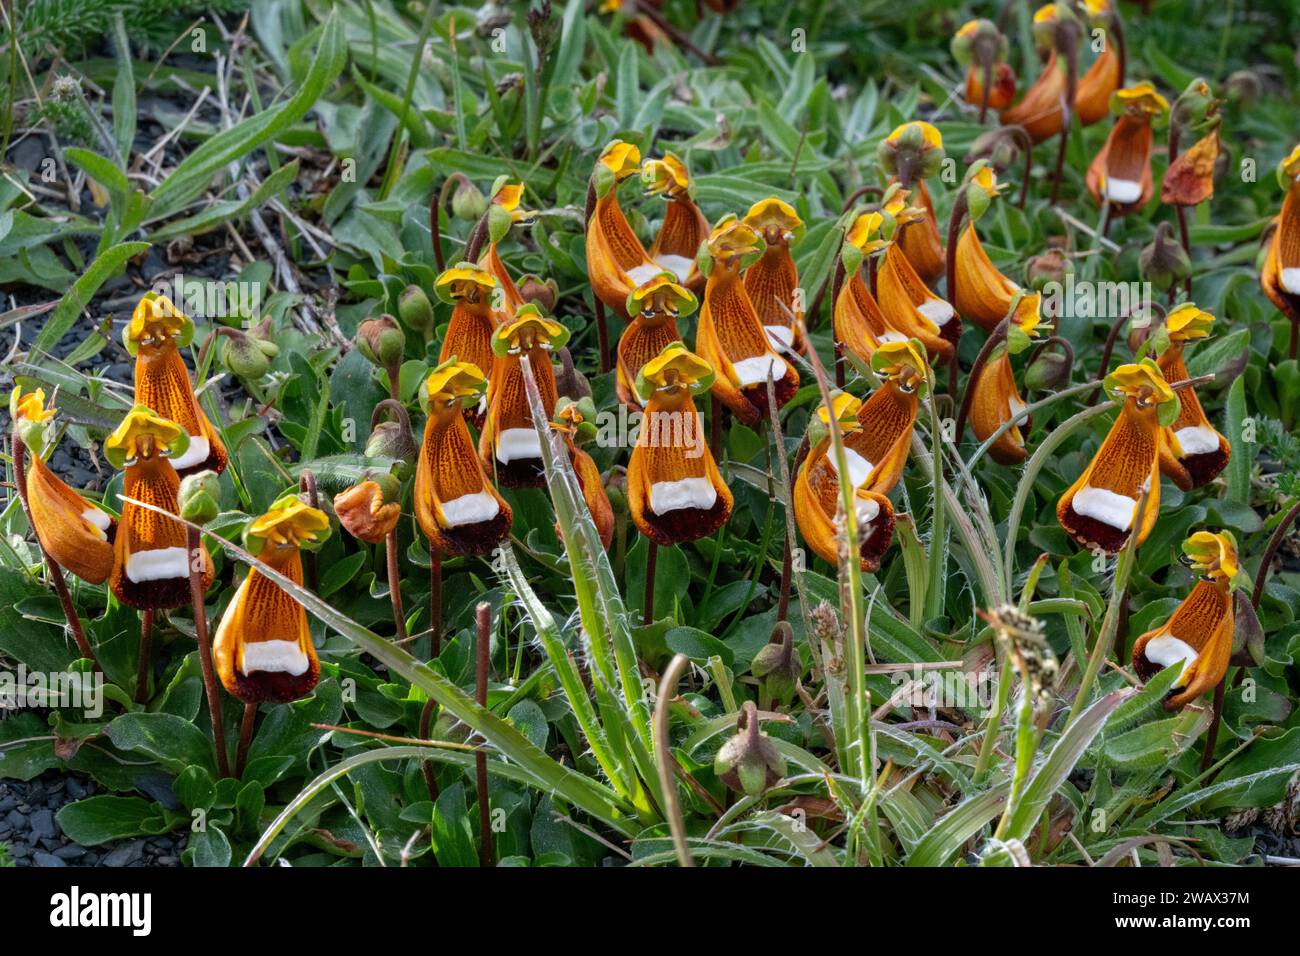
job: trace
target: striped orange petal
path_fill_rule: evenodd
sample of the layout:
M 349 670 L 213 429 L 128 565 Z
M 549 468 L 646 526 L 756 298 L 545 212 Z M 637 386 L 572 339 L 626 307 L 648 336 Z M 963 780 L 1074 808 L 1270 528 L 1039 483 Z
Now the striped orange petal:
M 172 463 L 181 478 L 205 469 L 221 473 L 228 463 L 228 453 L 215 429 L 198 404 L 187 369 L 172 336 L 161 336 L 138 344 L 134 374 L 135 384 L 135 403 L 150 408 L 160 416 L 178 424 L 190 437 L 189 448 Z
M 612 506 L 609 500 L 600 471 L 592 458 L 588 453 L 569 442 L 569 453 L 583 496 L 598 532 L 603 547 L 608 549 L 612 540 L 615 521 Z M 557 521 L 556 530 L 558 536 L 562 537 Z
M 1057 53 L 1052 51 L 1041 73 L 1018 104 L 1002 112 L 999 117 L 1004 125 L 1019 125 L 1024 127 L 1035 145 L 1061 133 L 1063 126 L 1063 113 L 1061 105 L 1065 96 L 1067 83 L 1063 63 L 1058 62 Z
M 962 317 L 971 319 L 987 332 L 992 332 L 1007 315 L 1016 296 L 1020 291 L 1019 287 L 996 268 L 985 251 L 974 225 L 970 223 L 963 231 L 958 239 L 955 264 L 956 276 L 955 290 L 949 290 L 957 311 Z
M 1144 490 L 1149 490 L 1138 538 L 1140 545 L 1153 528 L 1159 512 L 1160 496 L 1159 468 L 1160 428 L 1155 407 L 1140 408 L 1135 397 L 1129 395 L 1106 438 L 1086 470 L 1058 501 L 1057 514 L 1060 524 L 1080 545 L 1114 554 L 1124 547 L 1131 532 L 1138 505 Z
M 1293 181 L 1289 188 L 1274 230 L 1261 274 L 1262 289 L 1278 310 L 1294 320 L 1300 313 L 1300 182 Z
M 835 520 L 842 500 L 838 476 L 831 454 L 831 441 L 828 435 L 811 450 L 797 472 L 793 494 L 793 503 L 796 522 L 805 541 L 816 554 L 833 565 L 838 563 L 838 540 Z M 879 569 L 882 556 L 892 542 L 895 520 L 892 504 L 884 495 L 859 484 L 855 491 L 860 566 L 863 571 L 873 573 Z M 844 435 L 846 456 L 852 471 L 855 462 L 847 441 L 861 432 Z
M 660 273 L 663 268 L 652 260 L 626 219 L 617 198 L 617 188 L 612 186 L 603 197 L 598 198 L 586 233 L 586 252 L 588 273 L 593 289 L 605 306 L 626 320 L 626 300 L 632 290 Z
M 1194 388 L 1185 388 L 1179 394 L 1181 405 L 1179 414 L 1172 426 L 1164 430 L 1160 451 L 1160 469 L 1182 490 L 1204 486 L 1214 479 L 1228 464 L 1231 452 L 1229 442 L 1213 426 L 1206 415 Z M 1172 341 L 1159 358 L 1157 363 L 1167 382 L 1179 382 L 1189 377 L 1183 358 L 1184 342 Z
M 1153 190 L 1151 165 L 1152 135 L 1150 115 L 1125 113 L 1118 118 L 1102 148 L 1089 166 L 1086 177 L 1087 188 L 1095 201 L 1101 204 L 1104 198 L 1110 205 L 1113 214 L 1124 215 L 1141 208 L 1151 197 Z
M 645 364 L 660 354 L 669 343 L 682 340 L 676 322 L 678 316 L 691 314 L 697 306 L 694 296 L 668 273 L 664 273 L 633 290 L 628 309 L 631 321 L 620 337 L 616 351 L 616 392 L 620 401 L 632 408 L 641 408 L 635 389 L 637 376 Z
M 900 227 L 899 243 L 916 273 L 927 283 L 932 283 L 945 273 L 946 255 L 937 222 L 932 200 L 924 179 L 918 179 L 913 186 L 915 193 L 913 203 L 924 212 L 918 220 Z
M 833 325 L 835 340 L 865 362 L 869 362 L 872 354 L 882 342 L 903 338 L 902 334 L 895 331 L 890 327 L 878 303 L 871 293 L 860 271 L 844 282 L 834 304 L 833 313 Z
M 978 379 L 969 386 L 975 389 L 970 412 L 970 422 L 973 432 L 981 443 L 985 441 L 1014 415 L 1023 410 L 1025 405 L 1018 392 L 1009 352 L 1003 350 L 1001 355 L 985 364 Z M 1010 465 L 1023 461 L 1027 456 L 1021 425 L 1014 425 L 990 447 L 989 453 L 999 464 Z
M 498 358 L 488 392 L 487 418 L 479 439 L 479 454 L 485 469 L 492 470 L 500 484 L 507 488 L 543 487 L 545 483 L 539 438 L 533 426 L 519 353 Z M 552 416 L 558 396 L 554 373 L 548 352 L 538 345 L 521 352 L 528 355 L 547 417 Z
M 37 454 L 31 453 L 26 478 L 26 493 L 35 532 L 44 550 L 52 560 L 89 583 L 100 584 L 109 577 L 114 565 L 113 539 L 115 535 L 114 521 L 106 512 L 88 501 L 57 477 Z
M 767 414 L 766 380 L 770 370 L 774 382 L 777 405 L 782 407 L 798 390 L 799 376 L 793 365 L 774 350 L 760 319 L 740 277 L 739 257 L 725 258 L 715 258 L 706 286 L 697 331 L 696 352 L 718 372 L 712 387 L 713 394 L 748 425 L 754 425 Z
M 881 310 L 891 328 L 903 336 L 920 340 L 938 365 L 951 359 L 961 332 L 961 321 L 950 304 L 930 291 L 896 242 L 886 251 L 878 279 L 878 299 Z
M 671 546 L 711 535 L 730 517 L 734 498 L 721 476 L 707 444 L 702 423 L 687 385 L 680 384 L 653 390 L 648 397 L 640 431 L 628 465 L 627 494 L 629 512 L 637 529 L 661 546 Z
M 1082 126 L 1090 126 L 1105 118 L 1109 113 L 1111 96 L 1120 88 L 1123 78 L 1120 71 L 1120 60 L 1116 45 L 1108 36 L 1101 53 L 1079 80 L 1076 87 L 1075 110 Z
M 1228 581 L 1201 579 L 1165 624 L 1140 636 L 1134 644 L 1132 660 L 1137 674 L 1144 681 L 1148 681 L 1163 668 L 1181 662 L 1184 669 L 1163 705 L 1168 709 L 1177 709 L 1216 687 L 1225 675 L 1231 657 L 1234 631 L 1233 597 Z
M 277 584 L 253 567 L 240 586 L 218 625 L 213 642 L 213 654 L 217 672 L 226 691 L 247 704 L 267 702 L 286 703 L 306 697 L 318 684 L 320 666 L 311 638 L 305 609 Z M 301 555 L 297 546 L 271 546 L 263 548 L 259 558 L 299 586 L 303 583 Z
M 862 404 L 857 415 L 857 427 L 844 434 L 843 441 L 849 456 L 850 476 L 856 488 L 886 494 L 894 488 L 901 476 L 908 457 L 919 405 L 917 392 L 893 377 L 886 377 L 882 384 Z
M 744 274 L 744 286 L 772 345 L 777 351 L 804 354 L 807 347 L 797 325 L 787 314 L 787 309 L 802 321 L 804 313 L 802 296 L 796 294 L 799 276 L 789 247 L 795 230 L 802 226 L 793 208 L 774 198 L 755 204 L 744 220 L 760 231 L 767 245 L 762 255 Z

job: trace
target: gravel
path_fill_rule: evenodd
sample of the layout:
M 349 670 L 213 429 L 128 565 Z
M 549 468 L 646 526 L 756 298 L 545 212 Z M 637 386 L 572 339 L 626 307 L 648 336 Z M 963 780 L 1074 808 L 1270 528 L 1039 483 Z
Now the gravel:
M 30 782 L 0 781 L 0 841 L 15 866 L 58 867 L 74 866 L 139 867 L 178 867 L 186 841 L 185 831 L 144 838 L 130 838 L 95 847 L 81 846 L 71 841 L 59 828 L 56 814 L 65 805 L 95 794 L 99 789 L 92 779 L 79 774 L 67 774 L 51 771 Z

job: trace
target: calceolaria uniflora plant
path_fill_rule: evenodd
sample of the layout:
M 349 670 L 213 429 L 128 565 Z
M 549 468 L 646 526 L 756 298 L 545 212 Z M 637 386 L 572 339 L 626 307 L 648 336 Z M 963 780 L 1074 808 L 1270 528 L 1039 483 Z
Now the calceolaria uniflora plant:
M 0 721 L 0 781 L 51 784 L 58 835 L 24 853 L 37 822 L 0 831 L 20 863 L 63 848 L 184 837 L 184 864 L 403 867 L 494 865 L 1259 865 L 1288 855 L 1300 761 L 1300 479 L 1300 146 L 1287 4 L 970 3 L 841 4 L 810 17 L 797 5 L 650 2 L 415 5 L 338 0 L 252 4 L 247 23 L 189 4 L 32 3 L 0 6 L 0 276 L 9 418 L 0 542 L 0 673 L 78 674 L 102 687 L 102 708 L 19 707 Z M 169 46 L 201 12 L 208 55 Z

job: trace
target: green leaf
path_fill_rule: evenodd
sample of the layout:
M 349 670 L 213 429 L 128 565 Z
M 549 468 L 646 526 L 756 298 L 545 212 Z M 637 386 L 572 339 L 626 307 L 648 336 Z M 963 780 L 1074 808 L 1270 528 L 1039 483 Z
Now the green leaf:
M 113 795 L 98 795 L 64 806 L 55 816 L 64 834 L 75 843 L 90 846 L 128 837 L 163 834 L 172 830 L 181 818 L 166 811 L 156 803 L 137 797 L 125 797 Z
M 171 714 L 138 712 L 125 714 L 114 719 L 107 729 L 108 738 L 120 749 L 141 752 L 155 758 L 165 767 L 177 773 L 191 766 L 199 766 L 215 773 L 214 758 L 212 746 L 206 735 L 193 723 Z
M 123 271 L 128 260 L 146 251 L 151 245 L 146 242 L 135 241 L 120 243 L 102 251 L 62 299 L 39 333 L 32 351 L 50 353 L 78 319 L 83 309 L 87 308 L 100 286 Z
M 1231 455 L 1226 469 L 1227 499 L 1241 505 L 1249 505 L 1251 465 L 1254 457 L 1254 445 L 1244 440 L 1244 427 L 1247 416 L 1245 392 L 1245 376 L 1238 376 L 1229 389 L 1225 410 L 1225 435 L 1230 443 Z
M 119 12 L 113 15 L 113 33 L 117 70 L 112 92 L 113 133 L 120 161 L 124 167 L 128 164 L 136 129 L 136 89 L 129 44 L 123 15 Z
M 232 848 L 225 834 L 219 827 L 208 825 L 204 830 L 191 835 L 187 848 L 188 862 L 195 867 L 207 867 L 224 868 L 230 865 L 232 857 Z
M 710 657 L 719 656 L 729 668 L 734 662 L 734 653 L 729 646 L 706 632 L 687 626 L 681 626 L 670 629 L 665 636 L 665 642 L 671 652 L 685 654 L 697 664 L 705 665 Z
M 914 850 L 907 858 L 905 865 L 925 867 L 946 865 L 982 828 L 992 821 L 1004 803 L 1009 786 L 1005 784 L 966 800 L 946 815 L 926 833 Z

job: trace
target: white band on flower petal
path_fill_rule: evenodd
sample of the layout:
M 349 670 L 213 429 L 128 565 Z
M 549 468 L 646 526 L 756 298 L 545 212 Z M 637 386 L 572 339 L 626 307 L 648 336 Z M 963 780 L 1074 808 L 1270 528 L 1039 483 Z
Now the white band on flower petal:
M 737 361 L 733 366 L 737 382 L 741 387 L 745 387 L 766 382 L 770 368 L 774 383 L 783 380 L 785 373 L 784 364 L 778 355 L 771 353 L 766 353 Z
M 1072 506 L 1075 512 L 1082 516 L 1089 517 L 1122 531 L 1128 531 L 1132 525 L 1137 505 L 1137 500 L 1106 489 L 1086 486 L 1074 495 Z
M 848 469 L 850 483 L 854 488 L 858 488 L 866 481 L 876 465 L 852 449 L 845 446 L 844 452 Z M 837 470 L 836 463 L 836 458 L 833 451 L 827 454 L 827 460 L 831 466 L 832 470 Z
M 517 459 L 539 459 L 541 455 L 540 440 L 534 428 L 510 428 L 502 431 L 497 437 L 495 454 L 498 461 L 504 464 L 508 464 Z
M 668 271 L 674 274 L 679 282 L 684 281 L 689 275 L 694 264 L 694 260 L 687 257 L 671 254 L 660 254 L 656 260 L 657 264 L 664 271 Z
M 500 510 L 499 503 L 494 496 L 486 492 L 477 492 L 464 495 L 441 503 L 441 511 L 445 526 L 451 528 L 484 522 L 496 517 Z
M 650 490 L 650 510 L 658 516 L 677 510 L 689 508 L 708 510 L 713 507 L 717 499 L 717 491 L 706 477 L 694 477 L 677 480 L 653 483 Z
M 131 553 L 127 559 L 126 573 L 129 580 L 134 583 L 181 578 L 187 579 L 189 575 L 188 550 L 182 547 L 168 547 Z
M 1290 267 L 1281 269 L 1279 281 L 1284 290 L 1292 294 L 1300 294 L 1300 267 Z
M 1176 431 L 1175 436 L 1182 450 L 1185 455 L 1196 455 L 1213 452 L 1219 449 L 1219 435 L 1214 429 L 1202 426 L 1187 426 Z
M 942 327 L 953 318 L 955 311 L 951 304 L 941 299 L 930 298 L 916 308 L 918 312 L 937 326 Z
M 1117 203 L 1129 204 L 1139 200 L 1142 192 L 1141 184 L 1135 181 L 1116 178 L 1106 178 L 1105 187 L 1106 198 Z
M 766 325 L 764 329 L 770 344 L 779 352 L 789 352 L 793 343 L 794 333 L 790 327 L 779 325 Z
M 292 676 L 300 676 L 308 670 L 310 662 L 297 641 L 281 640 L 269 640 L 246 643 L 243 649 L 241 672 L 246 675 L 256 672 L 277 673 L 286 673 Z
M 639 286 L 656 277 L 664 270 L 659 265 L 653 264 L 643 264 L 634 267 L 626 273 L 634 286 Z
M 1189 669 L 1199 656 L 1195 649 L 1180 639 L 1171 635 L 1163 635 L 1151 639 L 1144 648 L 1143 654 L 1148 661 L 1161 667 L 1166 668 L 1178 663 L 1183 663 L 1183 675 L 1179 680 L 1177 686 L 1182 686 L 1190 676 Z
M 170 459 L 173 468 L 177 470 L 188 468 L 203 462 L 208 458 L 210 451 L 210 443 L 207 438 L 200 436 L 191 436 L 189 445 L 184 454 L 174 458 Z

